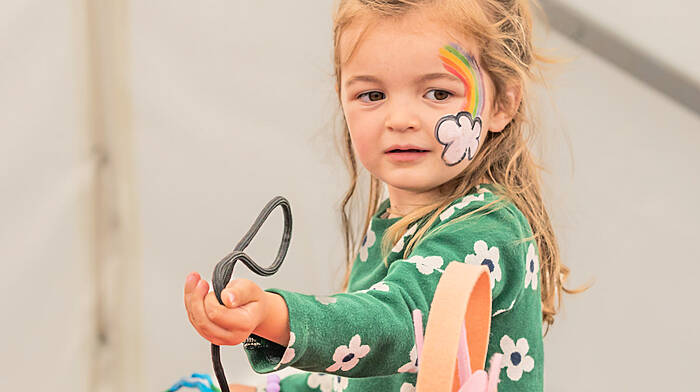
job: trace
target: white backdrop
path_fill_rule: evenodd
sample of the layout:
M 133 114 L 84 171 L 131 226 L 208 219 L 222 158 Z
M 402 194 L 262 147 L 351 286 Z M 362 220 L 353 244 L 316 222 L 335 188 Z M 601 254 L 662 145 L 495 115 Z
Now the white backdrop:
M 86 66 L 80 45 L 81 27 L 75 27 L 82 11 L 69 2 L 53 2 L 8 0 L 0 3 L 0 155 L 0 217 L 0 260 L 3 270 L 0 292 L 2 315 L 0 327 L 0 391 L 31 388 L 62 391 L 85 391 L 91 350 L 93 323 L 93 286 L 91 281 L 89 217 L 87 208 L 93 183 L 94 165 L 87 152 L 86 112 L 83 76 Z
M 212 372 L 208 345 L 188 324 L 181 298 L 186 273 L 196 270 L 208 277 L 217 261 L 234 246 L 272 195 L 288 196 L 294 213 L 293 240 L 287 260 L 276 277 L 254 279 L 262 285 L 325 295 L 338 287 L 342 273 L 342 245 L 337 207 L 346 185 L 345 172 L 332 142 L 332 119 L 336 109 L 332 84 L 330 3 L 315 0 L 208 2 L 206 7 L 160 0 L 130 3 L 130 63 L 135 161 L 142 250 L 142 270 L 131 272 L 143 281 L 143 301 L 133 304 L 133 311 L 142 313 L 141 390 L 157 392 L 191 371 Z M 557 70 L 547 91 L 540 91 L 545 142 L 541 149 L 547 197 L 566 263 L 573 269 L 572 286 L 595 280 L 593 288 L 584 294 L 564 298 L 564 310 L 546 339 L 546 390 L 557 391 L 680 389 L 691 382 L 698 342 L 694 337 L 698 320 L 692 287 L 700 270 L 697 250 L 700 182 L 700 119 L 553 32 L 540 43 L 574 59 Z M 0 4 L 0 163 L 3 169 L 0 187 L 0 258 L 5 268 L 0 293 L 4 314 L 0 328 L 0 390 L 34 387 L 59 391 L 87 391 L 94 345 L 94 324 L 90 216 L 93 163 L 86 144 L 87 126 L 82 2 L 12 1 Z M 276 213 L 249 248 L 256 260 L 271 260 L 279 243 L 282 221 Z M 241 348 L 223 348 L 224 365 L 231 381 L 255 383 L 264 378 L 251 372 Z M 241 269 L 238 276 L 253 277 Z

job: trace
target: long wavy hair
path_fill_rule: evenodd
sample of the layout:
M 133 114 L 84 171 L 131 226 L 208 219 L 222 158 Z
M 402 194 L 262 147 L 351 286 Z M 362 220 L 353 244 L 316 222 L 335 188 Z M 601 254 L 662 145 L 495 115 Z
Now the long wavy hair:
M 532 229 L 539 251 L 543 323 L 549 328 L 560 305 L 562 291 L 569 293 L 579 292 L 563 287 L 570 270 L 562 263 L 555 235 L 541 196 L 539 170 L 527 146 L 535 132 L 528 105 L 528 82 L 542 80 L 538 63 L 550 61 L 535 51 L 532 40 L 532 17 L 528 0 L 339 0 L 336 5 L 333 24 L 336 89 L 340 100 L 342 63 L 339 44 L 344 31 L 350 26 L 359 23 L 369 26 L 386 18 L 399 18 L 409 12 L 425 12 L 443 22 L 450 32 L 474 39 L 480 52 L 481 67 L 493 80 L 495 88 L 494 105 L 501 107 L 514 106 L 505 92 L 507 86 L 519 86 L 521 93 L 521 100 L 511 122 L 499 133 L 488 132 L 472 163 L 460 174 L 442 186 L 443 196 L 432 204 L 415 210 L 392 225 L 382 238 L 382 249 L 385 255 L 411 224 L 424 217 L 429 217 L 406 246 L 404 257 L 426 236 L 426 231 L 438 217 L 440 212 L 456 199 L 464 196 L 484 179 L 497 185 L 499 198 L 512 201 L 526 217 Z M 355 157 L 348 127 L 343 117 L 341 121 L 342 134 L 340 141 L 350 177 L 350 184 L 341 203 L 341 214 L 347 261 L 342 291 L 347 290 L 349 276 L 357 251 L 358 240 L 368 228 L 372 217 L 377 210 L 383 195 L 383 187 L 378 179 L 369 174 L 369 189 L 360 192 L 359 168 Z M 361 223 L 351 212 L 356 204 L 358 193 L 365 193 L 366 211 Z

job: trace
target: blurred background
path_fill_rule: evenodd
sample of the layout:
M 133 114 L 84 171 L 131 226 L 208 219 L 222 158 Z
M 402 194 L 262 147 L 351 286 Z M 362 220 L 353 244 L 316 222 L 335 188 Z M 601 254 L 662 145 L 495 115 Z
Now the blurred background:
M 339 289 L 344 267 L 338 204 L 347 185 L 344 166 L 333 144 L 338 108 L 333 90 L 331 0 L 140 1 L 4 0 L 0 3 L 0 242 L 2 321 L 0 325 L 0 390 L 161 391 L 192 371 L 213 374 L 208 345 L 188 323 L 181 295 L 186 275 L 194 270 L 209 278 L 215 264 L 232 249 L 270 198 L 282 194 L 290 200 L 294 216 L 293 242 L 279 274 L 263 279 L 238 268 L 236 276 L 252 278 L 262 286 L 326 295 Z M 543 0 L 549 22 L 536 22 L 537 45 L 570 62 L 550 68 L 548 85 L 536 87 L 542 137 L 534 147 L 544 167 L 544 192 L 566 262 L 572 271 L 570 287 L 595 282 L 585 294 L 565 296 L 561 314 L 546 339 L 545 388 L 550 391 L 633 390 L 638 391 L 679 390 L 695 384 L 698 344 L 697 276 L 700 272 L 700 205 L 700 48 L 696 15 L 700 14 L 700 3 L 668 0 L 660 4 L 630 0 Z M 276 211 L 248 250 L 261 265 L 275 256 L 281 235 L 282 216 Z M 224 367 L 231 382 L 258 384 L 265 378 L 252 372 L 241 347 L 223 348 Z

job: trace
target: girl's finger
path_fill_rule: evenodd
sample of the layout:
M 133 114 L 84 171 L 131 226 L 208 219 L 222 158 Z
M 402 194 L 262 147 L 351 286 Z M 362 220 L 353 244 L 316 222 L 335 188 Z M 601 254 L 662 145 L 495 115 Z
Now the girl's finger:
M 221 305 L 218 301 L 213 291 L 207 295 L 204 300 L 204 305 L 208 318 L 216 325 L 234 334 L 246 334 L 253 330 L 256 325 L 256 315 L 261 313 L 260 304 L 256 301 L 232 309 Z
M 257 301 L 261 298 L 263 293 L 261 288 L 253 282 L 247 279 L 235 279 L 237 280 L 232 280 L 222 292 L 222 300 L 227 307 L 232 308 L 244 305 L 250 302 Z
M 192 316 L 190 306 L 190 296 L 196 285 L 199 282 L 200 276 L 195 272 L 188 274 L 184 288 L 184 302 L 187 313 L 188 318 L 191 324 L 195 327 L 195 321 Z
M 218 326 L 209 319 L 206 313 L 204 305 L 204 297 L 208 291 L 208 285 L 206 281 L 200 280 L 193 289 L 185 295 L 186 308 L 191 322 L 199 334 L 206 339 L 216 344 L 222 345 L 231 340 L 231 334 L 226 330 Z
M 199 274 L 197 272 L 193 272 L 187 275 L 185 286 L 185 294 L 192 291 L 201 278 Z

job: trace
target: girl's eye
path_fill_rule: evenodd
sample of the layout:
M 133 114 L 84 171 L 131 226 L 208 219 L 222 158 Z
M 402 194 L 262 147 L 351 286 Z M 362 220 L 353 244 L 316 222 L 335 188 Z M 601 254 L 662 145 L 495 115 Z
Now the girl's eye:
M 452 94 L 444 90 L 433 89 L 426 93 L 425 97 L 432 100 L 441 101 L 446 99 L 450 97 Z
M 373 102 L 381 100 L 385 98 L 385 94 L 383 92 L 377 91 L 369 91 L 371 92 L 366 92 L 359 95 L 358 99 L 364 102 Z

